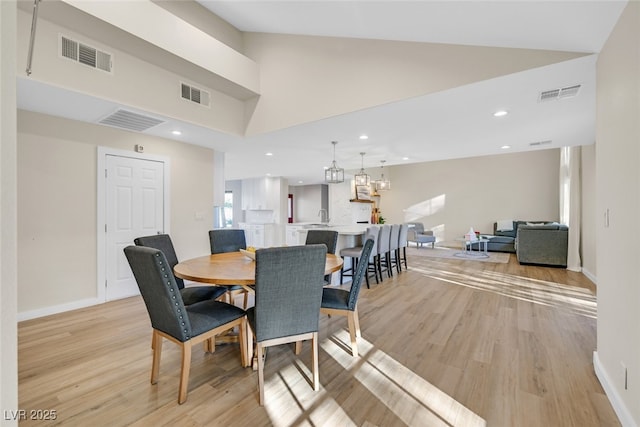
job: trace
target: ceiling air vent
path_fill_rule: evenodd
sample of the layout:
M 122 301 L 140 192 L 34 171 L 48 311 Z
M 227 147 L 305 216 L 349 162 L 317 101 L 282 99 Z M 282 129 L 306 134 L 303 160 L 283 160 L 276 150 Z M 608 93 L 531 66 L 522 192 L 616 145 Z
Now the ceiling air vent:
M 80 42 L 76 41 L 64 36 L 60 36 L 60 55 L 65 58 L 67 58 L 90 67 L 111 73 L 112 69 L 112 55 Z
M 196 87 L 181 83 L 181 96 L 182 98 L 196 103 L 205 106 L 209 106 L 209 93 L 203 90 Z
M 550 140 L 543 140 L 545 141 L 541 141 L 531 142 L 529 145 L 533 147 L 538 146 L 547 145 L 552 143 L 552 141 Z
M 119 109 L 114 113 L 106 117 L 99 121 L 100 124 L 116 127 L 122 129 L 142 132 L 148 129 L 164 122 L 165 121 L 125 110 Z
M 539 100 L 540 102 L 544 102 L 566 98 L 576 96 L 581 88 L 581 85 L 574 85 L 572 86 L 540 92 Z

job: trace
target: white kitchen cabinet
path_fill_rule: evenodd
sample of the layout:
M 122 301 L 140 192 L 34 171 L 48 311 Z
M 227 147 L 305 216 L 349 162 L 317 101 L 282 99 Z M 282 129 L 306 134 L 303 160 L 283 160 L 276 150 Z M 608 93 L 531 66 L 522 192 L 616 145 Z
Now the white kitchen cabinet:
M 276 210 L 279 206 L 280 198 L 279 179 L 267 178 L 242 179 L 242 208 L 245 210 Z
M 293 246 L 302 244 L 305 242 L 301 242 L 301 235 L 300 230 L 304 229 L 304 227 L 299 225 L 286 225 L 286 246 Z
M 240 223 L 239 227 L 245 231 L 246 243 L 248 247 L 251 246 L 258 248 L 268 247 L 276 245 L 275 238 L 275 224 L 256 224 Z

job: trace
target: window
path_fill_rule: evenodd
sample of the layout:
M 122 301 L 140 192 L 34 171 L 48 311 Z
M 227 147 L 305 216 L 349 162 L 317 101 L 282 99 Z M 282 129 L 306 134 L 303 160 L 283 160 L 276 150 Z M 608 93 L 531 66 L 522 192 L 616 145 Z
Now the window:
M 225 228 L 233 228 L 233 191 L 225 191 L 224 206 L 224 215 L 225 225 L 224 223 Z

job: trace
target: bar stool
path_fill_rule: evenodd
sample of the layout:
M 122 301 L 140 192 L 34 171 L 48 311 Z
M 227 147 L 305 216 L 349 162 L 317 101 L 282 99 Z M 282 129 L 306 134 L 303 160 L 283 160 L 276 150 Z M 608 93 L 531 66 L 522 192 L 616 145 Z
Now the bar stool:
M 395 267 L 398 274 L 401 270 L 399 260 L 399 244 L 400 224 L 391 224 L 391 229 L 389 241 L 389 251 L 390 261 L 391 275 L 393 275 L 393 267 Z
M 377 246 L 378 250 L 377 259 L 377 265 L 380 276 L 382 279 L 382 272 L 386 270 L 388 278 L 392 277 L 390 265 L 390 251 L 389 246 L 391 229 L 390 225 L 386 224 L 381 227 Z M 382 267 L 382 257 L 384 254 L 384 261 L 385 267 L 383 271 Z
M 343 276 L 353 277 L 353 272 L 356 270 L 360 255 L 362 251 L 362 246 L 355 246 L 357 247 L 344 248 L 340 250 L 340 256 L 343 258 L 351 258 L 351 267 L 345 269 L 343 263 L 343 267 L 340 272 L 340 284 L 343 284 Z M 380 227 L 372 226 L 367 228 L 364 237 L 363 235 L 363 240 L 372 239 L 374 243 L 368 262 L 371 265 L 375 266 L 375 254 L 377 254 L 377 243 Z M 368 270 L 365 276 L 367 288 L 370 288 L 369 277 Z M 377 268 L 373 270 L 375 273 L 376 284 L 379 283 L 378 279 Z M 352 272 L 348 274 L 347 272 Z
M 407 263 L 406 252 L 406 248 L 408 245 L 408 231 L 409 227 L 408 223 L 403 223 L 400 228 L 398 250 L 398 258 L 400 265 L 404 262 L 404 267 L 408 269 Z

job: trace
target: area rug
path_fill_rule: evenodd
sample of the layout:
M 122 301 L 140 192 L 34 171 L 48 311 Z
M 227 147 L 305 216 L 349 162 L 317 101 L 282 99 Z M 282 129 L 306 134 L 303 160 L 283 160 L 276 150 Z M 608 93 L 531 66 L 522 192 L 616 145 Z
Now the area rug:
M 420 248 L 412 247 L 407 247 L 407 257 L 415 256 L 420 257 L 426 257 L 446 259 L 457 260 L 468 260 L 495 263 L 509 263 L 509 253 L 493 252 L 488 252 L 488 258 L 480 255 L 485 253 L 479 253 L 475 251 L 471 254 L 467 254 L 461 249 L 457 249 L 437 246 L 434 248 L 424 246 Z

